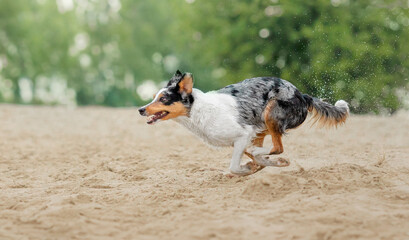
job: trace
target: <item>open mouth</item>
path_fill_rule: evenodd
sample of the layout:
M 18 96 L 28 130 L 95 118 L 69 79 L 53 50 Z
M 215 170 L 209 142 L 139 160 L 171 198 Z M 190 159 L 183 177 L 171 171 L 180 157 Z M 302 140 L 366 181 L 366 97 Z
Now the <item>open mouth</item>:
M 164 117 L 168 115 L 170 113 L 166 111 L 161 111 L 159 112 L 158 112 L 152 115 L 148 116 L 147 122 L 148 124 L 152 124 Z

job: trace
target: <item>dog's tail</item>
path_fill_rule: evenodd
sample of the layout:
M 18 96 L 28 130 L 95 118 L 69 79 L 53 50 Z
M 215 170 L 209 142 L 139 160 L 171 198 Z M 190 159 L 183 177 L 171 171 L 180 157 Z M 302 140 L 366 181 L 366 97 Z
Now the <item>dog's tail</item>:
M 335 127 L 339 125 L 344 123 L 349 115 L 349 109 L 347 101 L 341 100 L 337 101 L 334 106 L 328 103 L 316 98 L 310 96 L 303 93 L 303 96 L 307 103 L 308 110 L 312 115 L 311 119 L 313 119 L 312 125 L 318 123 L 322 127 Z

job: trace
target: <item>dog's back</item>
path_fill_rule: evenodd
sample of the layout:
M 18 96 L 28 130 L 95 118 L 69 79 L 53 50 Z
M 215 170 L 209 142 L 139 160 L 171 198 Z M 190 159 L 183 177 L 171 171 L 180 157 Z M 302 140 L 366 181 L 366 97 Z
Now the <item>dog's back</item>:
M 313 117 L 323 125 L 332 126 L 345 122 L 349 112 L 349 108 L 345 102 L 341 100 L 334 106 L 318 99 L 301 93 L 294 85 L 287 81 L 279 78 L 271 77 L 259 77 L 244 80 L 238 83 L 226 86 L 217 92 L 227 94 L 234 96 L 238 104 L 239 118 L 239 122 L 244 125 L 256 126 L 260 130 L 266 129 L 266 120 L 265 115 L 266 109 L 269 105 L 269 116 L 276 124 L 277 131 L 283 134 L 288 129 L 296 128 L 304 122 L 309 112 L 314 112 Z
M 279 78 L 269 77 L 259 77 L 255 78 L 247 79 L 241 82 L 227 86 L 217 92 L 231 95 L 236 98 L 238 104 L 239 118 L 240 123 L 244 125 L 252 125 L 265 130 L 265 120 L 263 114 L 269 101 L 275 99 L 280 109 L 275 109 L 276 118 L 280 118 L 281 122 L 283 122 L 283 131 L 287 129 L 296 127 L 304 121 L 308 112 L 307 102 L 293 84 Z

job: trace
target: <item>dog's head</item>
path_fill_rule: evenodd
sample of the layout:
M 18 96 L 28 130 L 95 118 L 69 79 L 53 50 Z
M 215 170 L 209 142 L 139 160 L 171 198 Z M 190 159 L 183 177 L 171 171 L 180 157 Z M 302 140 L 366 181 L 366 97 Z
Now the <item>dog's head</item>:
M 190 109 L 192 104 L 194 100 L 192 95 L 193 83 L 193 75 L 190 73 L 181 73 L 178 69 L 172 78 L 171 78 L 166 87 L 161 89 L 154 97 L 151 103 L 139 108 L 139 113 L 143 116 L 148 116 L 147 124 L 153 124 L 161 120 L 166 120 L 174 118 L 181 116 L 189 116 Z

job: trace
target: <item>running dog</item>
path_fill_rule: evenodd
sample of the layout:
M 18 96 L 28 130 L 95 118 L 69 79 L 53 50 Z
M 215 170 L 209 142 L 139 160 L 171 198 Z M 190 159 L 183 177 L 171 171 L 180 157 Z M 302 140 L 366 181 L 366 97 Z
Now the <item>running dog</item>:
M 284 167 L 289 165 L 288 161 L 282 158 L 273 159 L 274 155 L 281 154 L 284 150 L 281 139 L 288 129 L 296 128 L 304 122 L 309 112 L 313 113 L 312 118 L 323 126 L 336 126 L 345 122 L 349 114 L 349 108 L 347 102 L 340 100 L 336 102 L 334 106 L 321 100 L 302 93 L 292 84 L 288 81 L 273 77 L 258 77 L 244 80 L 238 83 L 227 86 L 219 90 L 205 93 L 198 89 L 193 88 L 193 75 L 189 73 L 182 73 L 178 70 L 170 80 L 166 87 L 161 89 L 154 97 L 152 102 L 140 108 L 139 113 L 143 116 L 148 116 L 147 123 L 151 124 L 170 119 L 174 120 L 187 128 L 207 143 L 214 146 L 234 146 L 229 169 L 231 173 L 238 175 L 248 175 L 256 172 L 266 166 Z M 273 146 L 271 150 L 262 148 L 265 135 L 271 135 Z M 243 165 L 239 164 L 244 153 L 253 160 Z

